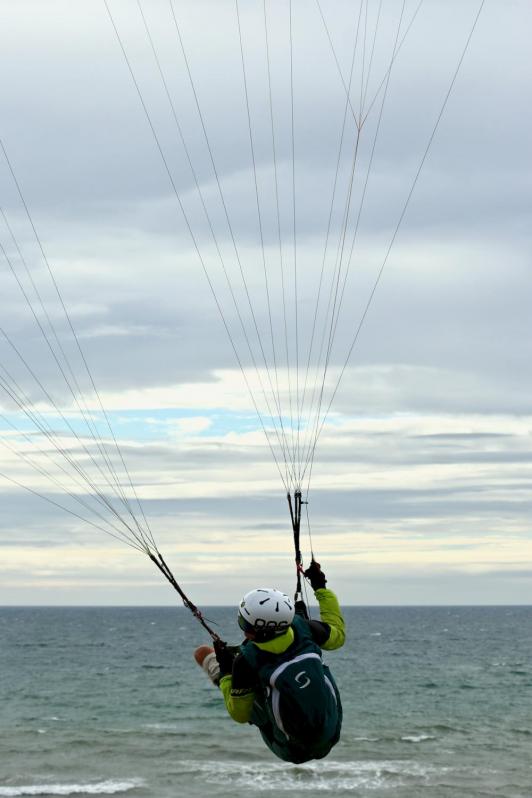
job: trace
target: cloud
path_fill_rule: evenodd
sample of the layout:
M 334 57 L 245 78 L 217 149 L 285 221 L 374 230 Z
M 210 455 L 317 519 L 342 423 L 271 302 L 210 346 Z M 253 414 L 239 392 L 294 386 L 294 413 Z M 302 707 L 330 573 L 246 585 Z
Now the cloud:
M 205 432 L 213 424 L 210 418 L 198 416 L 196 417 L 192 417 L 181 419 L 176 422 L 176 430 L 177 434 L 190 435 Z
M 318 11 L 294 9 L 294 171 L 286 8 L 269 7 L 275 165 L 273 157 L 263 21 L 244 3 L 241 8 L 261 222 L 259 226 L 236 23 L 226 4 L 203 0 L 179 8 L 179 17 L 231 224 L 229 228 L 168 9 L 144 4 L 209 214 L 207 221 L 138 15 L 120 0 L 111 5 L 220 308 L 221 317 L 108 20 L 88 6 L 54 0 L 43 14 L 40 4 L 26 0 L 6 7 L 0 39 L 0 68 L 13 77 L 0 92 L 5 143 L 101 398 L 154 531 L 201 600 L 231 600 L 256 576 L 290 583 L 293 553 L 284 490 L 254 408 L 257 404 L 269 432 L 279 405 L 284 426 L 297 428 L 285 449 L 308 446 L 306 412 L 323 385 L 316 353 L 327 348 L 337 253 L 355 248 L 325 378 L 323 411 L 335 394 L 313 465 L 309 508 L 315 536 L 347 601 L 521 599 L 518 574 L 530 557 L 530 253 L 529 199 L 532 176 L 525 97 L 531 9 L 524 1 L 485 8 L 338 390 L 336 385 L 386 254 L 478 4 L 434 2 L 419 14 L 395 62 L 373 157 L 381 91 L 360 134 L 348 230 L 342 244 L 342 224 L 357 133 L 349 114 L 341 151 L 338 146 L 346 98 Z M 110 494 L 116 477 L 99 471 L 107 456 L 120 473 L 127 496 L 135 501 L 76 343 L 5 162 L 0 164 L 0 201 L 27 262 L 27 272 L 1 218 L 0 239 L 48 337 L 46 342 L 6 261 L 0 275 L 3 334 L 0 338 L 2 377 L 51 425 L 57 446 L 71 459 L 66 476 L 64 457 L 2 391 L 0 439 L 31 455 L 43 474 L 2 446 L 0 471 L 84 516 L 76 495 L 110 517 L 98 489 Z M 167 600 L 167 593 L 129 551 L 75 517 L 3 481 L 0 526 L 8 588 L 0 600 L 70 600 Z M 351 2 L 322 3 L 343 75 L 349 75 L 356 15 Z M 388 66 L 399 10 L 386 3 L 366 93 L 369 107 Z M 106 445 L 95 442 L 74 397 L 81 393 Z M 354 104 L 358 108 L 362 49 L 355 58 Z M 289 470 L 270 432 L 282 475 Z M 337 163 L 339 192 L 330 206 Z M 213 592 L 211 576 L 219 572 L 221 586 Z M 364 201 L 355 238 L 359 202 Z

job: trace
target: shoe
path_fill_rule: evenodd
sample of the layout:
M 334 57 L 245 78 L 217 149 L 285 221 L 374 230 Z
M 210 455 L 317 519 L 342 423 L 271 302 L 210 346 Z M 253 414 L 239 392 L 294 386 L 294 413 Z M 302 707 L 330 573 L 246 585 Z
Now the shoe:
M 194 652 L 194 657 L 196 661 L 203 669 L 213 684 L 217 686 L 219 685 L 220 677 L 220 668 L 213 648 L 206 645 L 204 645 L 197 648 Z

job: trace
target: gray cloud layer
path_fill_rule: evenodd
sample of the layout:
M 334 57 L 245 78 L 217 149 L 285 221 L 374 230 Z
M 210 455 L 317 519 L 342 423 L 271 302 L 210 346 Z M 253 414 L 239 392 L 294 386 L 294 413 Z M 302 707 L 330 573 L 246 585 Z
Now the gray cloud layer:
M 523 1 L 484 10 L 356 348 L 333 407 L 339 431 L 326 430 L 319 455 L 315 496 L 322 530 L 331 518 L 354 535 L 361 526 L 377 523 L 379 536 L 387 522 L 408 537 L 410 522 L 426 521 L 425 532 L 452 535 L 461 523 L 466 535 L 504 534 L 505 524 L 527 538 L 529 438 L 531 336 L 530 107 L 522 101 L 528 87 L 531 8 Z M 109 400 L 122 392 L 201 385 L 193 412 L 210 415 L 202 404 L 222 390 L 222 374 L 235 367 L 235 359 L 107 17 L 83 1 L 50 3 L 44 15 L 39 5 L 25 0 L 2 7 L 0 69 L 13 77 L 1 89 L 2 136 L 99 387 Z M 423 7 L 394 65 L 357 238 L 357 246 L 331 361 L 337 369 L 343 365 L 479 3 L 434 2 Z M 270 360 L 269 324 L 233 3 L 181 3 L 183 33 L 264 344 Z M 300 358 L 305 363 L 320 270 L 345 97 L 317 10 L 295 2 L 295 129 Z M 212 445 L 186 446 L 169 417 L 168 438 L 148 443 L 133 424 L 127 455 L 142 484 L 194 483 L 203 470 L 216 488 L 225 469 L 240 478 L 253 503 L 230 496 L 201 497 L 201 524 L 261 532 L 263 523 L 275 540 L 280 532 L 266 451 L 249 441 L 232 448 L 222 432 L 212 433 Z M 110 3 L 173 174 L 245 366 L 251 359 L 231 300 L 141 24 L 128 3 Z M 259 363 L 260 353 L 213 174 L 167 6 L 146 1 L 145 8 L 226 263 L 238 289 L 237 299 Z M 255 9 L 241 4 L 258 180 L 276 345 L 283 352 L 283 317 L 263 31 Z M 283 247 L 287 268 L 286 299 L 292 309 L 292 178 L 286 8 L 271 8 L 272 74 Z M 8 268 L 1 271 L 2 325 L 60 405 L 70 407 L 72 401 Z M 0 163 L 0 199 L 61 338 L 85 388 L 89 385 L 7 168 Z M 35 524 L 34 507 L 9 489 L 2 494 L 4 543 L 43 549 L 51 540 L 40 532 L 58 523 L 52 540 L 82 542 L 84 532 L 46 507 Z M 356 15 L 351 3 L 336 1 L 322 4 L 344 75 L 348 76 Z M 194 518 L 198 495 L 145 497 L 166 541 L 172 541 L 165 519 Z M 397 4 L 386 2 L 367 96 L 373 96 L 387 68 L 398 14 Z M 361 137 L 350 229 L 352 233 L 378 119 L 378 100 Z M 35 400 L 43 397 L 5 340 L 0 340 L 0 360 Z M 443 425 L 436 431 L 377 430 L 372 421 L 407 416 Z M 350 118 L 340 162 L 340 187 L 346 196 L 355 128 Z M 334 205 L 328 266 L 332 267 L 340 230 L 342 203 Z M 21 266 L 1 219 L 1 240 L 13 264 Z M 329 474 L 340 477 L 351 467 L 344 490 L 320 481 Z M 391 483 L 375 490 L 358 477 L 380 474 Z M 241 387 L 239 413 L 254 411 Z M 370 426 L 358 435 L 348 428 L 356 418 Z M 295 322 L 291 311 L 289 323 L 293 365 Z M 245 487 L 254 468 L 261 487 Z M 439 485 L 436 471 L 454 469 Z M 412 474 L 394 482 L 395 469 Z M 219 411 L 233 412 L 227 396 Z M 471 430 L 463 428 L 467 417 L 476 419 Z M 417 5 L 406 3 L 408 21 Z M 416 488 L 418 473 L 428 482 Z M 3 410 L 13 405 L 2 396 Z M 464 486 L 460 474 L 472 476 Z

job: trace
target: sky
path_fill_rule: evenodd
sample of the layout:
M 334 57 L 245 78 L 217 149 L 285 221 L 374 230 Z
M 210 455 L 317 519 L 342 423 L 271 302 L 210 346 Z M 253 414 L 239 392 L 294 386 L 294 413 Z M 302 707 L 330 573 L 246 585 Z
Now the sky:
M 475 26 L 481 0 L 292 1 L 268 0 L 266 8 L 256 0 L 188 0 L 0 2 L 0 141 L 0 302 L 0 605 L 169 604 L 180 600 L 146 556 L 108 533 L 147 524 L 183 590 L 199 605 L 231 604 L 256 585 L 294 591 L 294 551 L 286 492 L 300 486 L 305 499 L 300 540 L 305 564 L 314 553 L 343 604 L 529 604 L 532 597 L 532 439 L 531 313 L 532 282 L 530 46 L 532 8 L 526 0 L 485 1 Z M 113 494 L 118 480 L 127 504 Z

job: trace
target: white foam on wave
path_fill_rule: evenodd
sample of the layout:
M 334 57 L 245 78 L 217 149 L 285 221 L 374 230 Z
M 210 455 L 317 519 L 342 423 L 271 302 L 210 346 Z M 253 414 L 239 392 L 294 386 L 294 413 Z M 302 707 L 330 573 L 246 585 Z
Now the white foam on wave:
M 10 786 L 0 786 L 0 798 L 21 798 L 25 796 L 67 796 L 79 794 L 90 795 L 110 795 L 127 792 L 145 784 L 143 779 L 130 779 L 128 780 L 108 780 L 83 784 L 73 783 L 65 783 Z
M 246 788 L 259 792 L 281 792 L 286 793 L 308 791 L 333 792 L 360 789 L 395 789 L 406 784 L 428 785 L 433 775 L 439 776 L 450 769 L 423 764 L 410 760 L 333 761 L 325 760 L 297 765 L 291 765 L 287 763 L 268 763 L 268 767 L 262 768 L 240 762 L 184 760 L 178 763 L 184 775 L 196 774 L 205 784 L 216 784 L 217 786 Z
M 437 739 L 434 736 L 425 734 L 420 734 L 416 735 L 406 735 L 401 737 L 401 741 L 411 742 L 415 743 L 420 742 Z
M 176 723 L 149 723 L 145 724 L 142 724 L 141 728 L 149 731 L 156 732 L 161 732 L 167 734 L 174 734 L 179 735 L 183 733 L 180 724 Z

